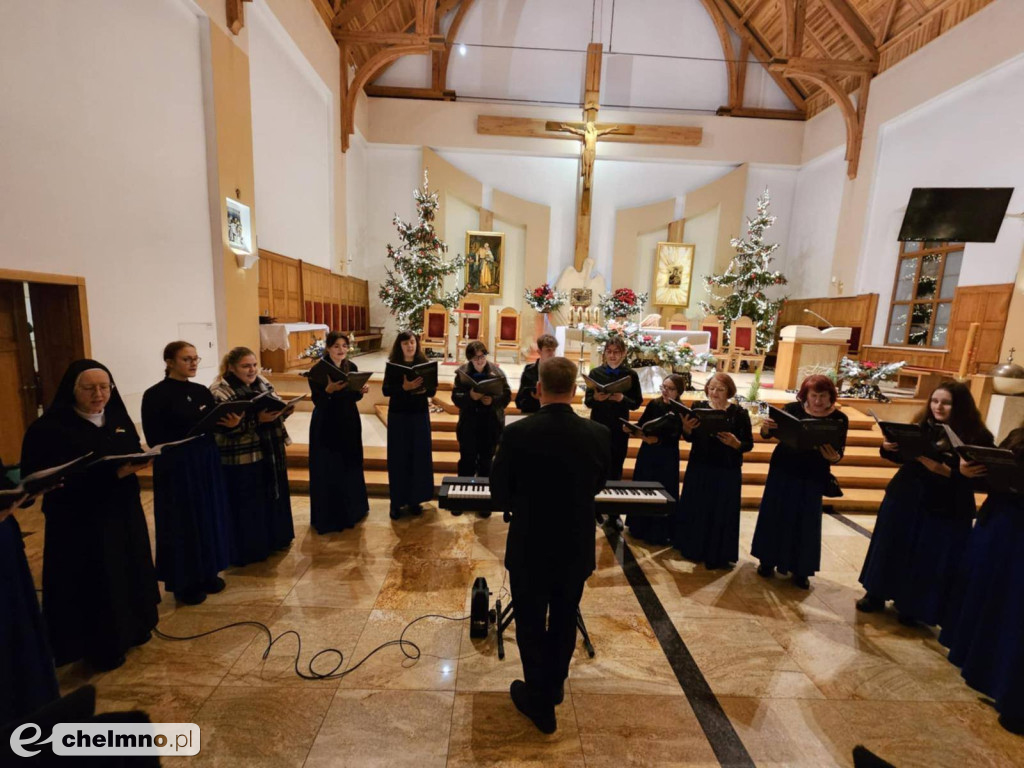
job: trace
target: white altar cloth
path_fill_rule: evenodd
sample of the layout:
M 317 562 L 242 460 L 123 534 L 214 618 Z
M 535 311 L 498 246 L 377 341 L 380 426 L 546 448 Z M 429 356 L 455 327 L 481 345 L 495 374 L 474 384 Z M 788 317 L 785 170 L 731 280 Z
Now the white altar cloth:
M 261 351 L 271 351 L 290 348 L 289 334 L 293 332 L 322 330 L 329 331 L 329 326 L 325 324 L 298 322 L 300 323 L 273 323 L 260 325 L 260 337 Z

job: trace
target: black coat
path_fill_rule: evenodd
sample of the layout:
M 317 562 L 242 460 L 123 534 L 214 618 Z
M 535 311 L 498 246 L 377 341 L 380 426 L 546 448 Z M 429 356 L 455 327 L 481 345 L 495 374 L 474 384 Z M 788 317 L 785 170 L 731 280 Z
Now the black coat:
M 595 400 L 595 390 L 588 388 L 585 393 L 584 404 L 591 409 L 591 419 L 607 426 L 617 437 L 621 435 L 621 424 L 618 419 L 623 418 L 628 419 L 630 411 L 640 408 L 643 401 L 642 390 L 637 372 L 622 365 L 614 374 L 606 364 L 590 369 L 588 375 L 598 383 L 605 384 L 615 381 L 625 376 L 629 376 L 631 380 L 630 389 L 624 393 L 621 401 L 606 400 L 602 402 Z
M 534 413 L 540 409 L 540 403 L 536 396 L 536 390 L 539 377 L 539 360 L 525 366 L 520 377 L 520 382 L 515 399 L 515 404 L 522 413 Z
M 511 400 L 511 391 L 504 373 L 492 363 L 488 362 L 481 379 L 500 378 L 504 382 L 501 396 L 493 397 L 490 405 L 485 405 L 482 400 L 473 400 L 470 394 L 471 388 L 461 382 L 457 372 L 452 392 L 452 401 L 460 411 L 460 422 L 493 422 L 499 428 L 504 427 L 505 415 L 505 409 Z M 471 363 L 467 362 L 457 370 L 475 378 L 475 369 Z
M 490 477 L 492 496 L 498 504 L 512 511 L 506 548 L 505 565 L 510 572 L 525 579 L 585 579 L 595 568 L 594 543 L 594 497 L 605 485 L 610 465 L 610 436 L 608 428 L 577 416 L 568 404 L 551 404 L 529 417 L 509 425 L 503 432 Z

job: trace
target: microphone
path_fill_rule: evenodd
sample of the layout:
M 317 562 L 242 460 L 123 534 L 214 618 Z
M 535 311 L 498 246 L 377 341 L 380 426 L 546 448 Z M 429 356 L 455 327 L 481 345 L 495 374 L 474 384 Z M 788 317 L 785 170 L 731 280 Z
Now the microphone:
M 808 313 L 826 323 L 829 328 L 834 327 L 832 323 L 827 319 L 821 315 L 805 307 L 803 310 L 804 313 Z

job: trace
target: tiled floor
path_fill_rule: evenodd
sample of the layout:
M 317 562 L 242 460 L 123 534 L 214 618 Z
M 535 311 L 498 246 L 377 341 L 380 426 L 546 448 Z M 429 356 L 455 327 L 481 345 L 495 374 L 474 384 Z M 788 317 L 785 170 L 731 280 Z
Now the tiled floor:
M 515 711 L 506 691 L 521 672 L 512 630 L 504 662 L 498 660 L 494 641 L 470 639 L 467 622 L 428 617 L 405 633 L 423 655 L 408 659 L 396 644 L 385 648 L 342 679 L 303 681 L 293 673 L 296 637 L 282 637 L 264 661 L 265 637 L 256 627 L 233 628 L 202 639 L 179 642 L 156 639 L 130 653 L 124 668 L 96 676 L 76 664 L 59 671 L 64 688 L 94 681 L 103 710 L 140 706 L 157 721 L 191 721 L 202 727 L 203 751 L 192 764 L 226 766 L 654 766 L 715 766 L 720 761 L 606 537 L 596 533 L 598 570 L 590 580 L 581 606 L 598 655 L 590 660 L 581 649 L 574 659 L 556 734 L 545 737 Z M 867 538 L 836 518 L 825 517 L 821 572 L 806 593 L 782 579 L 757 578 L 748 550 L 733 572 L 708 572 L 665 550 L 627 541 L 647 581 L 701 672 L 742 749 L 757 766 L 849 766 L 852 747 L 861 742 L 898 766 L 1024 766 L 1024 740 L 1000 730 L 992 709 L 962 683 L 931 631 L 902 628 L 891 613 L 862 616 L 853 609 Z M 275 637 L 291 629 L 302 635 L 301 669 L 324 647 L 341 651 L 347 670 L 422 614 L 465 616 L 473 577 L 484 575 L 496 596 L 503 583 L 504 524 L 498 515 L 486 520 L 431 511 L 419 519 L 390 522 L 384 500 L 373 500 L 370 518 L 354 531 L 320 537 L 308 529 L 308 499 L 298 496 L 294 502 L 297 537 L 290 550 L 258 565 L 226 572 L 227 590 L 197 607 L 176 606 L 172 597 L 164 597 L 160 630 L 184 636 L 242 620 L 264 622 Z M 30 561 L 39 577 L 42 537 L 37 511 L 22 517 Z M 742 540 L 748 548 L 756 513 L 743 513 Z M 315 669 L 328 672 L 338 657 L 324 653 Z M 861 516 L 855 522 L 870 529 L 874 518 Z

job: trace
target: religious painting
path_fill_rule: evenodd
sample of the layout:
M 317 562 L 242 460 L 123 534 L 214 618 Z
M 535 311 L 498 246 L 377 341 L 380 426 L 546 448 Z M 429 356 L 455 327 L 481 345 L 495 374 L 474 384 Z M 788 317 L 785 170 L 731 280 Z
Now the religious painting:
M 502 277 L 504 262 L 504 233 L 494 232 L 466 231 L 466 250 L 465 283 L 469 288 L 469 293 L 492 295 L 502 295 Z
M 654 287 L 651 300 L 651 306 L 684 308 L 689 306 L 695 249 L 693 245 L 679 243 L 659 242 L 657 246 L 654 273 Z

